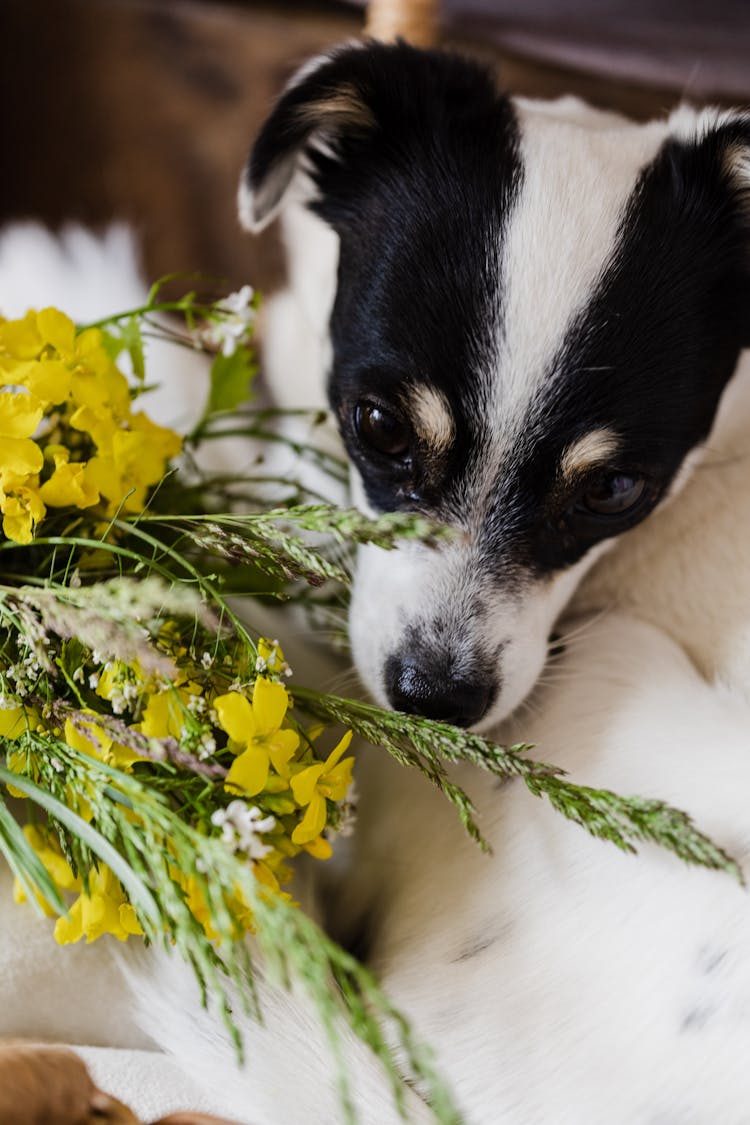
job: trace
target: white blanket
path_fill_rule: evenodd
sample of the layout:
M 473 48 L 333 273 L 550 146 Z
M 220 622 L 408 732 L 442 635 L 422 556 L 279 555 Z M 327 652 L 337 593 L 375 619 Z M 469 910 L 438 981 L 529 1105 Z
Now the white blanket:
M 230 1117 L 230 1108 L 224 1104 L 218 1090 L 208 1093 L 190 1080 L 169 1058 L 156 1051 L 134 1050 L 75 1046 L 75 1050 L 84 1060 L 96 1085 L 125 1103 L 144 1121 L 153 1121 L 169 1113 L 189 1110 Z

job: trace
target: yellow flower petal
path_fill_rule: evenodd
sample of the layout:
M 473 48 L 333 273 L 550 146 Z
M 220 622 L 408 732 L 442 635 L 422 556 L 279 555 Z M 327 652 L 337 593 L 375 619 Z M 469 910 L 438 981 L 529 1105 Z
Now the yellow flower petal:
M 255 795 L 261 791 L 265 785 L 269 769 L 269 760 L 268 755 L 260 746 L 252 745 L 237 757 L 231 766 L 225 782 L 225 788 L 251 796 Z
M 319 784 L 319 791 L 326 797 L 333 800 L 340 800 L 344 797 L 352 779 L 352 771 L 354 763 L 354 758 L 350 757 L 341 762 L 331 770 L 326 771 Z
M 125 499 L 129 489 L 116 467 L 113 459 L 108 456 L 96 456 L 87 461 L 87 476 L 92 485 L 97 489 L 102 496 L 116 504 Z M 129 503 L 132 498 L 128 497 Z
M 13 484 L 11 493 L 4 479 L 0 488 L 0 510 L 3 514 L 3 531 L 7 538 L 20 544 L 31 543 L 35 524 L 42 519 L 46 511 L 45 506 L 38 493 L 34 488 Z
M 0 709 L 0 736 L 7 739 L 14 740 L 21 736 L 27 728 L 26 715 L 24 708 L 19 706 L 4 709 Z M 9 758 L 8 762 L 9 768 L 13 769 Z
M 37 312 L 36 322 L 37 330 L 45 344 L 50 344 L 62 355 L 67 358 L 73 355 L 75 344 L 75 326 L 72 320 L 57 309 L 50 307 Z
M 26 751 L 16 750 L 7 753 L 5 763 L 7 768 L 13 772 L 25 776 L 27 763 L 27 756 Z M 20 799 L 27 799 L 28 795 L 16 786 L 7 783 L 7 790 L 11 796 Z M 23 725 L 21 729 L 16 728 L 14 733 L 3 733 L 4 737 L 11 739 L 17 738 L 23 731 L 27 729 L 27 720 L 23 720 Z M 0 720 L 3 714 L 0 711 Z
M 309 804 L 315 793 L 318 782 L 325 768 L 324 763 L 318 763 L 301 771 L 291 778 L 290 785 L 294 796 L 300 806 Z
M 94 722 L 87 721 L 83 724 L 90 735 L 84 735 L 74 726 L 71 720 L 67 719 L 65 723 L 64 733 L 65 741 L 71 748 L 90 756 L 104 760 L 112 744 L 112 740 L 105 731 Z
M 140 726 L 142 733 L 153 738 L 163 738 L 170 737 L 179 739 L 185 726 L 187 702 L 190 693 L 177 689 L 168 690 L 150 696 Z
M 289 778 L 289 763 L 299 745 L 299 735 L 293 730 L 280 730 L 264 739 L 265 746 L 275 771 L 283 778 Z
M 35 359 L 43 348 L 43 342 L 36 325 L 37 317 L 36 312 L 30 311 L 23 319 L 11 320 L 0 325 L 0 349 L 15 359 L 22 360 Z
M 72 869 L 63 855 L 58 842 L 51 836 L 44 835 L 39 829 L 32 825 L 26 825 L 23 830 L 25 837 L 39 857 L 46 870 L 58 887 L 64 890 L 79 890 L 81 885 L 80 879 L 74 876 Z
M 70 908 L 68 912 L 68 917 L 59 917 L 55 925 L 54 932 L 55 941 L 62 945 L 75 943 L 81 939 L 83 935 L 81 920 L 81 903 L 79 898 Z
M 111 408 L 120 413 L 127 413 L 129 406 L 129 395 L 127 379 L 119 372 L 115 366 L 107 361 L 108 365 L 87 366 L 77 366 L 71 376 L 71 395 L 74 401 L 84 407 L 94 409 Z
M 107 448 L 117 429 L 117 423 L 110 410 L 103 407 L 95 407 L 84 403 L 71 415 L 70 424 L 73 428 L 89 434 L 93 439 L 99 449 Z
M 337 763 L 348 748 L 353 738 L 353 731 L 349 730 L 343 736 L 326 759 L 325 766 L 326 772 Z
M 62 362 L 54 360 L 43 360 L 28 364 L 18 382 L 29 389 L 34 396 L 44 403 L 62 403 L 68 396 L 71 385 L 71 373 Z
M 23 477 L 39 473 L 43 465 L 43 455 L 41 450 L 35 442 L 27 438 L 6 438 L 0 438 L 0 471 L 5 477 L 8 473 Z
M 325 826 L 327 817 L 326 804 L 324 798 L 315 792 L 302 820 L 292 833 L 292 841 L 296 844 L 303 845 L 310 842 L 319 836 Z
M 142 452 L 136 467 L 138 479 L 144 484 L 155 484 L 163 477 L 166 462 L 178 455 L 182 447 L 182 437 L 173 430 L 153 422 L 143 411 L 131 416 L 130 422 L 131 430 L 140 436 L 143 442 L 140 448 Z
M 4 391 L 0 393 L 0 438 L 30 438 L 36 430 L 42 417 L 43 409 L 38 400 L 31 395 L 23 392 Z
M 267 735 L 279 729 L 289 707 L 289 695 L 283 685 L 260 677 L 256 680 L 253 693 L 253 709 L 257 726 L 257 733 L 261 735 Z
M 127 903 L 119 906 L 119 919 L 121 927 L 128 935 L 142 935 L 143 931 L 137 918 L 136 912 L 132 906 Z
M 253 871 L 256 878 L 261 884 L 279 893 L 280 889 L 278 880 L 274 874 L 265 862 L 257 860 L 253 862 Z
M 256 721 L 253 708 L 245 697 L 236 692 L 230 692 L 216 698 L 213 704 L 218 716 L 220 726 L 236 743 L 247 743 L 256 734 Z
M 303 845 L 305 850 L 315 858 L 322 860 L 326 860 L 330 858 L 332 854 L 332 848 L 330 843 L 323 836 L 319 836 Z
M 86 464 L 80 463 L 58 465 L 49 480 L 44 483 L 39 490 L 39 494 L 44 502 L 51 507 L 60 507 L 73 506 L 83 510 L 99 501 L 99 491 L 89 479 Z

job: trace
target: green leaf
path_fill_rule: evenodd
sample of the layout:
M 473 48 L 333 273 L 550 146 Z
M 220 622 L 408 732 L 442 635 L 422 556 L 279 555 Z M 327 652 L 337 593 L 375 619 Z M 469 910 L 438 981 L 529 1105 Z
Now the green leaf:
M 104 350 L 112 361 L 116 362 L 118 358 L 124 349 L 124 344 L 119 332 L 115 333 L 100 328 Z
M 253 360 L 251 351 L 239 346 L 231 355 L 227 356 L 220 353 L 214 358 L 210 373 L 210 389 L 206 415 L 233 410 L 248 400 L 250 396 L 250 384 L 256 372 L 257 368 Z
M 144 347 L 140 321 L 138 317 L 134 316 L 120 324 L 119 330 L 123 346 L 127 351 L 131 361 L 134 376 L 140 382 L 144 382 L 145 375 Z
M 66 906 L 57 888 L 39 857 L 27 840 L 21 828 L 0 796 L 0 849 L 13 873 L 20 880 L 29 902 L 39 914 L 43 916 L 43 911 L 37 899 L 37 892 L 42 896 L 53 910 L 62 915 L 67 912 Z M 19 789 L 21 779 L 12 783 Z

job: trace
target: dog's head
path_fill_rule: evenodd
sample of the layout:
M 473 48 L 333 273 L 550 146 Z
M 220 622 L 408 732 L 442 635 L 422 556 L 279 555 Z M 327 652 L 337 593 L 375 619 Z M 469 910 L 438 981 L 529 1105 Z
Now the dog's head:
M 678 486 L 690 454 L 705 439 L 741 348 L 750 342 L 750 121 L 737 115 L 680 111 L 667 121 L 638 126 L 569 101 L 549 105 L 508 99 L 482 68 L 452 56 L 399 46 L 346 47 L 303 71 L 278 102 L 255 145 L 240 194 L 248 225 L 262 226 L 292 195 L 337 234 L 338 274 L 330 317 L 329 397 L 352 463 L 357 502 L 368 512 L 415 511 L 452 525 L 458 534 L 439 550 L 408 544 L 392 554 L 367 546 L 358 559 L 351 628 L 355 659 L 375 697 L 399 709 L 485 728 L 512 710 L 531 689 L 544 664 L 550 627 L 587 568 L 614 539 L 645 518 Z

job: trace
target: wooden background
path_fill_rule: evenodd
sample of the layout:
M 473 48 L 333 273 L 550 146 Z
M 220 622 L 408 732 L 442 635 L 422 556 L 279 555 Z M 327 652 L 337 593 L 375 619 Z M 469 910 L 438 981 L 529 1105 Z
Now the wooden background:
M 38 216 L 53 226 L 73 218 L 96 226 L 114 218 L 130 220 L 141 234 L 148 275 L 197 270 L 226 279 L 233 287 L 249 280 L 268 293 L 279 281 L 282 267 L 277 238 L 273 229 L 257 241 L 240 232 L 234 212 L 238 175 L 252 139 L 278 90 L 297 65 L 326 46 L 359 33 L 362 13 L 346 3 L 221 3 L 187 0 L 0 0 L 0 82 L 3 152 L 0 180 L 0 220 Z M 676 100 L 680 91 L 608 79 L 522 57 L 488 45 L 459 44 L 498 62 L 505 85 L 513 91 L 545 96 L 576 92 L 603 106 L 614 106 L 640 117 L 661 111 Z

